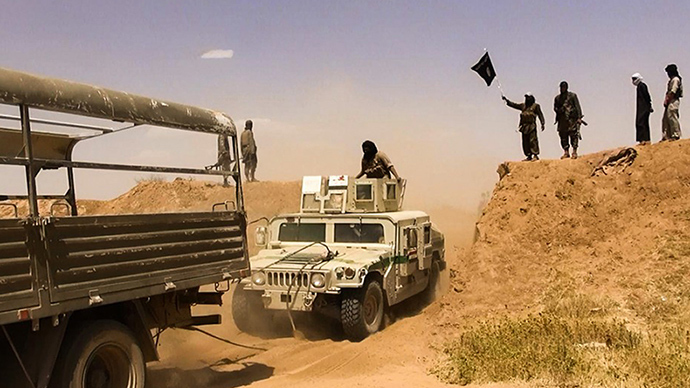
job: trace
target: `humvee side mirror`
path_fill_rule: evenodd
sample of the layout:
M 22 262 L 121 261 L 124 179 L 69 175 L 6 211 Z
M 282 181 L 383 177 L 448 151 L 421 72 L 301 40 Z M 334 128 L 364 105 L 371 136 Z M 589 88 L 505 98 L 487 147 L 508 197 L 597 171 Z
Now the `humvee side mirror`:
M 260 226 L 256 228 L 255 233 L 255 245 L 263 247 L 267 245 L 267 228 L 264 226 Z

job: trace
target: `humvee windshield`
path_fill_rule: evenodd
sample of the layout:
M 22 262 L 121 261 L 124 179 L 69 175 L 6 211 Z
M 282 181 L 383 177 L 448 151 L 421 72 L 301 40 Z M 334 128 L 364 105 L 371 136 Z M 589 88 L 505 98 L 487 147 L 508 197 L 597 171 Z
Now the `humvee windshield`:
M 334 241 L 337 243 L 346 243 L 350 242 L 355 243 L 384 243 L 384 230 L 383 225 L 375 224 L 347 223 L 349 224 L 335 224 L 335 236 Z
M 385 238 L 383 225 L 379 224 L 345 223 L 335 223 L 333 233 L 332 239 L 326 237 L 326 223 L 306 223 L 284 222 L 280 224 L 278 239 L 285 242 L 323 242 L 332 241 L 336 243 L 384 243 Z
M 283 223 L 280 225 L 279 240 L 289 242 L 325 242 L 325 233 L 326 228 L 324 223 Z

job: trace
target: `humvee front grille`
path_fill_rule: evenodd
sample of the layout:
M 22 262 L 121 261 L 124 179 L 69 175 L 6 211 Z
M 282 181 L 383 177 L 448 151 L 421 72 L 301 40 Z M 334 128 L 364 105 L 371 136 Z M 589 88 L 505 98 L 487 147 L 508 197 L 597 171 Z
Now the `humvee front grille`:
M 267 279 L 267 285 L 275 287 L 288 288 L 291 286 L 294 288 L 301 287 L 307 287 L 309 284 L 309 273 L 285 272 L 274 272 L 270 271 L 266 273 Z

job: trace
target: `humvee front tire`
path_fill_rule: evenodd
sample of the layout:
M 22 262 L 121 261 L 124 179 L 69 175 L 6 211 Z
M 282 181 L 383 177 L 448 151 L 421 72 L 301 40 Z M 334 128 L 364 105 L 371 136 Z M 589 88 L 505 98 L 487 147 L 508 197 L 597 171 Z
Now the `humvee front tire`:
M 261 299 L 261 295 L 257 292 L 247 292 L 242 284 L 238 284 L 233 292 L 232 301 L 232 315 L 234 323 L 240 331 L 250 334 L 255 334 L 267 328 L 272 320 L 272 314 L 263 307 L 263 303 Z
M 381 328 L 384 317 L 384 297 L 381 285 L 378 281 L 373 279 L 367 281 L 362 289 L 350 290 L 343 293 L 341 304 L 341 320 L 344 332 L 348 338 L 354 341 L 359 341 L 376 332 Z

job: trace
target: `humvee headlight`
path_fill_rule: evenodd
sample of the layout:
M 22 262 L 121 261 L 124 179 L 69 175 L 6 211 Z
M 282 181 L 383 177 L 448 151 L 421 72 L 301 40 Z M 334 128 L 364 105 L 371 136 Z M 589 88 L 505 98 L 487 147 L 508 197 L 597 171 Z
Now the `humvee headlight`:
M 342 279 L 344 275 L 344 271 L 345 271 L 344 267 L 336 267 L 334 271 L 337 279 Z
M 315 288 L 323 288 L 325 285 L 325 277 L 323 274 L 319 273 L 313 273 L 311 277 L 311 285 Z
M 345 277 L 348 279 L 353 279 L 355 276 L 356 272 L 354 268 L 348 267 L 346 268 L 345 269 Z
M 266 276 L 264 272 L 255 272 L 252 276 L 252 283 L 258 286 L 263 286 L 266 282 Z

